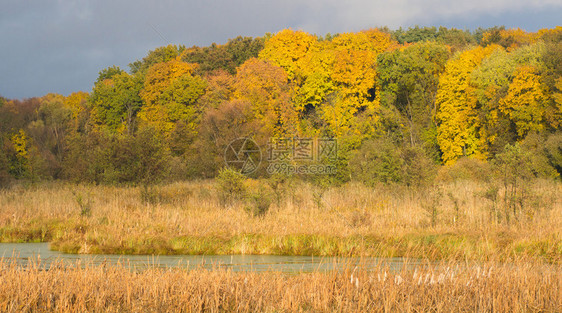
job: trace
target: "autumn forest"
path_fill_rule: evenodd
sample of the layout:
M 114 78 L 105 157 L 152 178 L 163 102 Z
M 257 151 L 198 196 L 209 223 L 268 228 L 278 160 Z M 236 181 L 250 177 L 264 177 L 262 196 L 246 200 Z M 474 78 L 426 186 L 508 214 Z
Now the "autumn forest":
M 319 35 L 287 29 L 258 38 L 239 37 L 205 47 L 169 45 L 154 49 L 125 69 L 114 65 L 100 70 L 91 90 L 23 99 L 0 99 L 0 312 L 562 312 L 562 26 L 535 32 L 499 27 L 469 31 L 443 27 L 381 28 L 349 33 Z M 297 173 L 281 171 L 296 165 L 336 171 Z
M 527 159 L 527 175 L 556 179 L 562 171 L 562 26 L 533 33 L 501 27 L 471 31 L 430 27 L 415 27 L 404 30 L 374 29 L 353 33 L 318 35 L 288 29 L 258 38 L 237 37 L 224 44 L 204 47 L 164 46 L 151 51 L 143 59 L 130 63 L 128 71 L 115 66 L 101 70 L 90 92 L 76 92 L 66 96 L 54 94 L 22 100 L 0 98 L 0 186 L 14 181 L 65 180 L 102 184 L 150 184 L 165 181 L 214 177 L 224 165 L 223 156 L 225 146 L 235 138 L 248 137 L 265 146 L 272 137 L 321 137 L 338 138 L 338 173 L 331 178 L 334 183 L 356 180 L 369 184 L 380 183 L 423 184 L 435 177 L 437 169 L 455 166 L 461 160 L 472 168 L 505 161 L 509 157 Z M 255 176 L 266 175 L 258 171 Z

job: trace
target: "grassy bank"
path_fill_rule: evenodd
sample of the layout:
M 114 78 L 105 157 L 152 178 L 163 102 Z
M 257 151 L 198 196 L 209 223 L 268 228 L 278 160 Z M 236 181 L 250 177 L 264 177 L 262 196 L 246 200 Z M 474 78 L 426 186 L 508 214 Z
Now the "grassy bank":
M 184 254 L 275 254 L 331 256 L 338 255 L 406 256 L 419 258 L 442 259 L 507 260 L 525 256 L 557 263 L 562 259 L 562 188 L 559 183 L 538 181 L 526 187 L 516 211 L 502 216 L 505 209 L 501 189 L 496 190 L 498 197 L 489 197 L 490 186 L 470 182 L 450 183 L 431 190 L 412 189 L 398 186 L 373 188 L 352 184 L 326 189 L 300 182 L 285 185 L 272 203 L 268 213 L 257 218 L 246 211 L 247 202 L 234 200 L 225 205 L 220 198 L 214 181 L 176 183 L 147 190 L 135 187 L 90 186 L 52 183 L 35 186 L 16 186 L 0 192 L 0 242 L 50 241 L 52 249 L 74 253 Z M 272 195 L 273 191 L 264 181 L 249 181 L 249 190 L 256 190 L 263 187 Z
M 150 269 L 140 272 L 134 272 L 119 266 L 93 266 L 55 267 L 43 272 L 38 265 L 24 269 L 2 260 L 0 264 L 0 311 L 5 312 L 139 312 L 369 312 L 560 312 L 562 308 L 562 271 L 560 267 L 539 265 L 523 262 L 508 265 L 484 264 L 478 266 L 458 267 L 454 264 L 443 264 L 437 267 L 397 272 L 393 272 L 382 265 L 368 272 L 350 266 L 342 271 L 319 272 L 290 275 L 273 272 L 258 273 L 244 272 L 237 273 L 219 269 L 212 270 Z

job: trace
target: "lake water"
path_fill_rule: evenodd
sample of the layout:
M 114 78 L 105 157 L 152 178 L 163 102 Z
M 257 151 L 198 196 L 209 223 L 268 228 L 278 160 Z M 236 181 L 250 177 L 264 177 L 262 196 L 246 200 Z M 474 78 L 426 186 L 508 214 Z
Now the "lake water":
M 413 266 L 420 265 L 420 263 L 409 259 L 406 265 L 403 258 L 369 258 L 365 259 L 353 258 L 298 256 L 256 255 L 162 255 L 158 256 L 142 255 L 92 255 L 68 254 L 49 250 L 49 243 L 0 243 L 0 257 L 4 257 L 4 262 L 15 262 L 25 267 L 29 262 L 35 262 L 39 259 L 41 265 L 48 269 L 53 262 L 63 262 L 67 264 L 74 264 L 79 261 L 82 265 L 89 264 L 97 265 L 106 264 L 122 264 L 128 268 L 140 270 L 152 267 L 163 268 L 173 268 L 177 267 L 190 269 L 201 268 L 211 269 L 218 268 L 226 268 L 235 271 L 276 271 L 292 273 L 319 271 L 338 269 L 351 265 L 365 267 L 373 267 L 382 263 L 387 266 L 393 271 L 398 271 L 404 266 Z

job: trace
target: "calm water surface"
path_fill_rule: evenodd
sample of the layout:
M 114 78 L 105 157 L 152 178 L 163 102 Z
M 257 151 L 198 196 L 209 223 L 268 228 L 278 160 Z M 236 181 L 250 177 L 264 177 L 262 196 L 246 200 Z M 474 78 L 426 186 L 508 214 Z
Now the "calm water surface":
M 49 250 L 49 243 L 0 243 L 0 257 L 3 257 L 5 262 L 15 262 L 25 266 L 31 262 L 40 261 L 40 265 L 48 269 L 53 262 L 63 262 L 67 264 L 74 264 L 79 261 L 81 265 L 90 264 L 96 265 L 109 264 L 120 264 L 133 269 L 144 269 L 152 267 L 161 268 L 185 268 L 189 269 L 200 268 L 212 269 L 217 268 L 227 268 L 236 271 L 266 271 L 271 270 L 291 273 L 319 271 L 338 269 L 350 264 L 365 267 L 373 267 L 382 263 L 394 271 L 400 270 L 404 266 L 415 266 L 421 263 L 410 260 L 405 265 L 405 260 L 401 258 L 369 258 L 365 259 L 353 258 L 297 256 L 255 255 L 164 255 L 157 256 L 145 255 L 85 255 L 67 254 Z

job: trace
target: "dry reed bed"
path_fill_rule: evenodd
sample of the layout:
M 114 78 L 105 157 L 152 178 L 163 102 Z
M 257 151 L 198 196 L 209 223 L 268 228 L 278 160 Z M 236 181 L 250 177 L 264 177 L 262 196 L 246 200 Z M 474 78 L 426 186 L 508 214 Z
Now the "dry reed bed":
M 382 265 L 371 271 L 364 271 L 351 266 L 342 271 L 316 272 L 291 275 L 274 272 L 257 273 L 247 272 L 234 272 L 218 269 L 214 270 L 152 269 L 137 272 L 118 266 L 93 266 L 77 264 L 70 267 L 51 267 L 47 272 L 35 264 L 26 268 L 0 261 L 0 311 L 5 312 L 228 312 L 560 312 L 562 308 L 562 269 L 558 267 L 538 265 L 522 261 L 507 265 L 500 265 L 488 263 L 477 266 L 460 266 L 450 263 L 439 266 L 392 272 Z
M 537 181 L 531 186 L 525 209 L 508 224 L 491 219 L 492 202 L 481 195 L 487 190 L 485 185 L 470 182 L 452 183 L 441 186 L 440 195 L 436 196 L 430 192 L 398 187 L 367 188 L 361 185 L 351 184 L 328 190 L 322 195 L 320 205 L 313 199 L 317 190 L 309 184 L 298 182 L 286 186 L 279 205 L 274 203 L 268 214 L 261 218 L 250 217 L 243 209 L 243 204 L 236 203 L 226 208 L 220 206 L 213 181 L 175 183 L 158 187 L 156 201 L 148 203 L 142 201 L 140 188 L 126 187 L 90 186 L 54 183 L 25 188 L 20 186 L 0 192 L 0 241 L 51 241 L 53 248 L 69 252 L 92 253 L 207 253 L 301 254 L 332 255 L 365 254 L 386 256 L 407 255 L 413 257 L 486 259 L 497 256 L 536 255 L 556 260 L 562 255 L 562 188 L 560 183 Z M 437 209 L 435 224 L 432 224 L 428 206 L 433 203 Z M 263 182 L 251 181 L 254 186 Z M 89 214 L 82 214 L 85 208 Z

